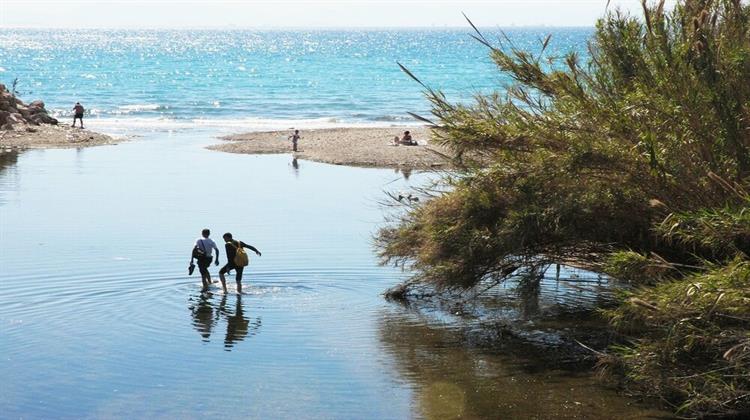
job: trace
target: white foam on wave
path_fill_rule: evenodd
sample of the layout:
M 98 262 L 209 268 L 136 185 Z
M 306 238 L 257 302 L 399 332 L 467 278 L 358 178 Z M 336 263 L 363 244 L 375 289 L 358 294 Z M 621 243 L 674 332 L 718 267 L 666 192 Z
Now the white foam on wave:
M 182 119 L 160 118 L 102 118 L 91 118 L 86 123 L 94 128 L 120 130 L 143 130 L 166 131 L 208 128 L 237 132 L 266 131 L 297 129 L 352 128 L 368 128 L 391 127 L 396 125 L 382 121 L 351 121 L 334 118 L 294 119 L 240 118 L 212 119 Z M 421 126 L 420 122 L 399 122 L 397 126 Z
M 159 104 L 131 104 L 129 105 L 123 105 L 118 107 L 118 110 L 122 111 L 131 112 L 136 112 L 154 110 L 158 110 L 162 108 Z

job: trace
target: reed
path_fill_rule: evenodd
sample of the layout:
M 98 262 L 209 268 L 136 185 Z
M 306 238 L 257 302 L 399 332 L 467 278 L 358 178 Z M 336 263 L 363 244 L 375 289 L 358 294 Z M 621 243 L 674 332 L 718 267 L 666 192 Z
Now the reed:
M 514 82 L 491 95 L 478 95 L 470 105 L 453 103 L 442 93 L 422 84 L 432 105 L 432 116 L 419 118 L 432 124 L 434 140 L 449 149 L 457 170 L 442 179 L 447 192 L 413 206 L 398 222 L 383 229 L 377 237 L 383 262 L 410 266 L 418 273 L 408 286 L 451 290 L 472 288 L 488 278 L 501 282 L 522 267 L 535 270 L 552 263 L 574 262 L 578 266 L 604 272 L 642 286 L 613 311 L 607 312 L 625 342 L 607 354 L 610 359 L 618 359 L 633 389 L 657 389 L 683 413 L 692 415 L 737 413 L 750 411 L 745 353 L 750 331 L 741 301 L 747 309 L 746 281 L 750 235 L 747 192 L 750 179 L 750 65 L 750 8 L 737 0 L 684 0 L 668 11 L 662 2 L 645 4 L 639 18 L 614 9 L 597 22 L 586 63 L 573 53 L 561 57 L 548 54 L 549 38 L 542 39 L 537 53 L 518 48 L 504 35 L 493 41 L 475 28 L 475 39 L 485 45 L 498 70 Z M 690 379 L 669 381 L 663 379 L 684 376 Z M 684 300 L 689 290 L 693 290 L 690 301 Z

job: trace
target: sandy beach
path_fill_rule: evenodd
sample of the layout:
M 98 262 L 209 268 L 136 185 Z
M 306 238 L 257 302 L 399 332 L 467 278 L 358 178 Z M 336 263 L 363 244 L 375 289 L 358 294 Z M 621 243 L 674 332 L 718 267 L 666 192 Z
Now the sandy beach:
M 115 144 L 121 141 L 110 136 L 83 129 L 73 128 L 66 125 L 43 125 L 35 126 L 28 125 L 15 127 L 9 130 L 0 130 L 0 148 L 38 149 L 41 148 L 75 148 Z
M 404 168 L 424 169 L 445 167 L 449 165 L 439 153 L 446 153 L 441 147 L 429 144 L 430 132 L 426 127 L 389 127 L 385 128 L 344 128 L 300 130 L 301 137 L 298 147 L 298 152 L 294 153 L 297 158 L 340 165 L 371 167 Z M 224 143 L 209 146 L 209 149 L 233 153 L 256 154 L 275 154 L 292 153 L 292 146 L 288 136 L 292 134 L 292 130 L 246 133 L 223 137 Z M 392 146 L 394 136 L 402 134 L 406 130 L 410 130 L 414 139 L 418 142 L 418 146 Z

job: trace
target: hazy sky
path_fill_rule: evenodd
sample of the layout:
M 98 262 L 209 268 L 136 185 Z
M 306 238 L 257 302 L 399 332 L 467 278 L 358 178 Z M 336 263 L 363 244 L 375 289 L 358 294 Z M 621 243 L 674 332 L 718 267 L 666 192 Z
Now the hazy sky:
M 590 26 L 605 12 L 606 0 L 568 0 L 422 1 L 410 0 L 402 1 L 330 1 L 311 0 L 281 1 L 235 1 L 113 0 L 86 1 L 0 0 L 0 27 L 166 28 L 286 28 L 347 27 L 467 27 L 461 12 L 465 13 L 479 26 Z M 617 6 L 637 12 L 640 8 L 638 0 L 611 0 L 610 8 Z

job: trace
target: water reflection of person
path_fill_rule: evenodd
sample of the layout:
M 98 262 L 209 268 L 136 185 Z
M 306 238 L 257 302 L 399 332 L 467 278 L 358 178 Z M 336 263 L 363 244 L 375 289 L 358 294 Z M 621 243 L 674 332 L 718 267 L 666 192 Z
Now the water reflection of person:
M 407 167 L 403 168 L 395 168 L 394 172 L 397 174 L 401 173 L 404 178 L 404 179 L 408 181 L 412 173 L 412 169 Z
M 299 175 L 299 166 L 298 161 L 296 157 L 294 157 L 291 163 L 292 166 L 296 177 L 297 176 Z
M 200 294 L 195 305 L 190 307 L 193 318 L 193 325 L 203 338 L 203 341 L 208 342 L 215 322 L 214 315 L 214 308 L 210 300 L 213 294 L 206 292 Z
M 244 316 L 242 301 L 242 295 L 237 295 L 236 300 L 234 313 L 230 312 L 226 307 L 227 295 L 222 296 L 219 310 L 226 318 L 227 322 L 227 326 L 224 344 L 225 350 L 230 351 L 234 344 L 246 338 L 248 334 L 252 335 L 256 334 L 261 324 L 261 319 L 257 318 L 251 323 L 249 318 Z

